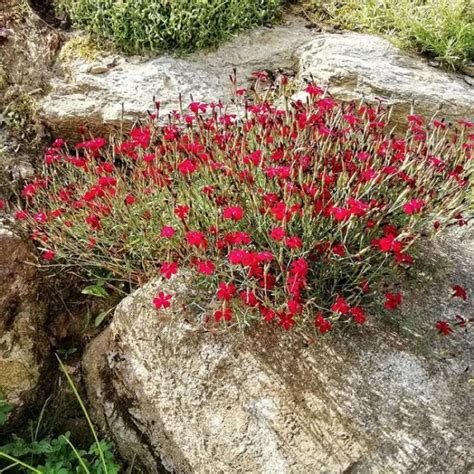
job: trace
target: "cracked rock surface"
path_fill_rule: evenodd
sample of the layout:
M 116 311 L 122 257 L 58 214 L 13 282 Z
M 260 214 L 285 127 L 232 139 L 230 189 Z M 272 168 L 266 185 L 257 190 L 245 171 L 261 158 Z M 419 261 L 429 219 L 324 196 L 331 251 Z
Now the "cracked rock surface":
M 144 472 L 210 472 L 303 473 L 326 472 L 468 472 L 473 467 L 472 370 L 472 336 L 461 330 L 454 337 L 443 338 L 435 333 L 434 323 L 441 318 L 473 314 L 474 228 L 468 226 L 454 229 L 430 243 L 426 263 L 439 266 L 437 276 L 427 283 L 408 285 L 405 301 L 395 323 L 374 316 L 368 325 L 348 333 L 319 338 L 309 343 L 297 334 L 273 331 L 266 325 L 244 333 L 237 330 L 207 331 L 191 323 L 192 290 L 180 276 L 165 283 L 152 282 L 125 299 L 117 308 L 111 326 L 89 346 L 84 359 L 85 382 L 93 412 L 124 458 L 136 460 Z M 175 294 L 173 308 L 157 312 L 150 301 L 158 290 Z M 449 286 L 455 283 L 463 285 L 472 295 L 467 302 L 451 298 Z

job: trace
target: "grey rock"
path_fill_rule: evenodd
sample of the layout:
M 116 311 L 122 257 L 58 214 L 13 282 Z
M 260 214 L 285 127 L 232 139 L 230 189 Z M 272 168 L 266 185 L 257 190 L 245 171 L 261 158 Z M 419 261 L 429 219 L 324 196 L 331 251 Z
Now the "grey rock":
M 429 119 L 437 112 L 442 116 L 452 120 L 474 118 L 474 89 L 460 77 L 430 66 L 426 60 L 402 51 L 385 39 L 377 36 L 347 32 L 339 35 L 322 34 L 315 40 L 303 46 L 298 52 L 300 59 L 300 76 L 308 78 L 312 76 L 320 84 L 329 87 L 331 94 L 343 100 L 352 100 L 364 97 L 373 103 L 380 99 L 385 103 L 393 106 L 393 122 L 399 124 L 404 124 L 413 104 L 415 113 L 422 115 Z
M 472 356 L 472 335 L 459 329 L 450 339 L 439 336 L 434 329 L 435 321 L 458 314 L 473 315 L 474 230 L 472 226 L 455 229 L 428 244 L 425 264 L 437 267 L 437 275 L 431 280 L 408 288 L 403 310 L 393 323 L 374 316 L 368 325 L 343 334 L 307 341 L 300 335 L 262 326 L 243 332 L 236 329 L 210 331 L 185 320 L 194 294 L 182 275 L 163 283 L 154 281 L 128 297 L 117 307 L 111 326 L 88 346 L 83 363 L 86 389 L 95 419 L 115 442 L 121 455 L 149 474 L 161 472 L 265 473 L 406 472 L 468 472 L 473 462 L 472 373 L 469 368 Z M 157 312 L 150 302 L 158 290 L 175 294 L 172 308 Z M 450 284 L 462 284 L 472 295 L 467 303 L 450 298 Z
M 119 128 L 122 120 L 126 129 L 137 119 L 144 116 L 147 110 L 153 110 L 153 97 L 160 101 L 163 115 L 178 107 L 179 93 L 187 103 L 191 96 L 196 100 L 209 102 L 229 97 L 230 85 L 228 77 L 234 67 L 238 68 L 238 77 L 241 85 L 246 85 L 251 73 L 256 70 L 299 72 L 299 79 L 313 77 L 323 85 L 329 86 L 332 94 L 343 100 L 352 100 L 364 97 L 370 101 L 380 100 L 393 106 L 393 121 L 398 125 L 404 125 L 414 103 L 414 111 L 429 118 L 437 112 L 448 119 L 471 118 L 474 114 L 474 96 L 472 86 L 459 75 L 455 75 L 430 66 L 426 60 L 403 52 L 381 37 L 354 33 L 320 33 L 307 29 L 302 21 L 292 20 L 287 24 L 271 28 L 262 28 L 241 34 L 215 51 L 195 53 L 184 58 L 165 56 L 156 59 L 115 57 L 112 66 L 109 57 L 91 65 L 82 59 L 62 66 L 68 71 L 67 79 L 57 79 L 52 82 L 52 92 L 41 101 L 42 117 L 56 134 L 67 137 L 77 135 L 78 127 L 86 125 L 97 134 Z
M 101 72 L 94 75 L 89 62 L 81 60 L 62 65 L 67 72 L 67 79 L 58 78 L 51 83 L 52 92 L 41 101 L 40 106 L 43 118 L 56 134 L 67 137 L 76 135 L 80 126 L 86 125 L 95 133 L 105 132 L 119 127 L 122 119 L 126 128 L 137 119 L 144 116 L 148 110 L 154 110 L 153 97 L 160 101 L 162 116 L 177 108 L 180 93 L 185 103 L 189 102 L 191 96 L 196 100 L 209 102 L 228 98 L 230 93 L 229 75 L 234 67 L 238 68 L 238 75 L 245 81 L 253 71 L 263 69 L 295 69 L 298 62 L 295 52 L 299 47 L 316 36 L 304 27 L 304 23 L 295 19 L 274 28 L 262 28 L 239 35 L 216 51 L 192 54 L 184 58 L 165 56 L 148 60 L 138 57 L 116 59 L 116 66 L 112 68 L 106 63 L 92 64 Z M 124 112 L 122 117 L 122 103 Z

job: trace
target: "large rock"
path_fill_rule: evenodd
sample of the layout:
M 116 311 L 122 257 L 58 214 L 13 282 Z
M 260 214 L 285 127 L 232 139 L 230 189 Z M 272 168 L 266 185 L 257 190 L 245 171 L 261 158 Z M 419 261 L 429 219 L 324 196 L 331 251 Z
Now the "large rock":
M 41 280 L 35 267 L 28 263 L 34 260 L 27 244 L 4 229 L 0 227 L 0 391 L 14 408 L 13 418 L 20 418 L 22 409 L 35 402 L 39 391 L 45 381 L 43 377 L 45 370 L 49 367 L 50 355 L 50 344 L 44 330 L 47 314 L 46 299 L 41 297 Z
M 404 304 L 404 316 L 395 324 L 375 318 L 368 326 L 338 335 L 307 341 L 297 334 L 273 331 L 266 325 L 244 333 L 236 329 L 209 331 L 193 324 L 193 292 L 181 278 L 162 284 L 152 283 L 123 300 L 116 310 L 111 326 L 89 346 L 84 359 L 85 384 L 95 418 L 115 442 L 121 455 L 149 474 L 166 471 L 185 473 L 233 473 L 396 472 L 468 472 L 473 466 L 473 446 L 472 388 L 468 372 L 470 339 L 460 329 L 453 338 L 443 338 L 434 332 L 434 322 L 441 318 L 450 318 L 459 313 L 467 316 L 473 312 L 472 293 L 468 303 L 452 300 L 449 285 L 458 283 L 473 291 L 474 239 L 472 227 L 456 230 L 434 243 L 427 260 L 438 267 L 437 279 L 424 287 L 417 283 Z M 175 294 L 173 308 L 158 313 L 150 301 L 159 289 Z M 445 259 L 448 251 L 457 255 L 453 260 Z
M 92 63 L 81 59 L 61 65 L 67 72 L 67 78 L 52 81 L 52 92 L 41 101 L 42 116 L 56 134 L 67 137 L 77 135 L 77 130 L 85 124 L 94 133 L 106 132 L 112 128 L 119 128 L 122 121 L 127 128 L 137 119 L 144 116 L 147 110 L 154 111 L 153 97 L 160 101 L 162 115 L 178 108 L 178 98 L 181 93 L 185 104 L 190 101 L 190 95 L 195 100 L 208 102 L 229 97 L 230 89 L 229 75 L 235 65 L 241 78 L 246 79 L 252 72 L 266 68 L 274 71 L 278 69 L 295 70 L 298 60 L 294 53 L 302 45 L 315 36 L 302 22 L 293 19 L 286 24 L 271 28 L 260 28 L 240 35 L 224 45 L 217 51 L 193 54 L 183 58 L 165 56 L 149 60 L 143 58 L 105 57 Z
M 417 113 L 430 117 L 441 108 L 440 115 L 451 119 L 468 118 L 474 115 L 474 90 L 463 78 L 430 66 L 424 59 L 403 52 L 381 37 L 354 33 L 334 34 L 318 34 L 306 28 L 303 22 L 292 19 L 288 24 L 246 32 L 220 47 L 217 51 L 196 53 L 185 58 L 165 56 L 149 60 L 143 58 L 105 57 L 95 62 L 80 60 L 62 64 L 67 73 L 65 79 L 58 78 L 51 83 L 52 91 L 40 103 L 42 117 L 58 136 L 76 137 L 78 128 L 85 125 L 94 133 L 106 133 L 112 129 L 120 129 L 122 121 L 125 128 L 154 108 L 153 97 L 160 101 L 162 114 L 178 108 L 178 98 L 181 93 L 186 104 L 192 94 L 193 100 L 210 101 L 228 98 L 230 90 L 229 74 L 237 67 L 240 85 L 245 85 L 252 71 L 265 69 L 275 72 L 280 70 L 299 73 L 298 78 L 313 77 L 322 84 L 330 86 L 330 92 L 341 99 L 352 100 L 363 96 L 370 101 L 382 100 L 394 106 L 393 121 L 397 124 L 404 124 L 413 102 Z
M 399 124 L 404 122 L 414 104 L 414 111 L 430 119 L 438 111 L 440 116 L 450 120 L 474 118 L 474 88 L 460 75 L 450 74 L 428 64 L 426 60 L 402 51 L 382 37 L 348 32 L 343 34 L 321 34 L 318 38 L 303 46 L 298 52 L 300 59 L 300 76 L 308 78 L 312 76 L 318 82 L 329 87 L 332 94 L 340 99 L 349 100 L 364 98 L 374 102 L 380 99 L 387 104 L 393 105 L 393 122 Z

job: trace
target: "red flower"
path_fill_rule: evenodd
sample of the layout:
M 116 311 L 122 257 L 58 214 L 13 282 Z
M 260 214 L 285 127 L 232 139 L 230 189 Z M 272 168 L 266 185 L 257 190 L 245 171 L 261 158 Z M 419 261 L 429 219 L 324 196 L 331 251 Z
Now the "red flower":
M 352 314 L 353 319 L 356 323 L 361 325 L 365 323 L 367 319 L 367 317 L 364 311 L 361 307 L 354 307 L 350 309 L 351 316 Z
M 285 243 L 288 248 L 292 249 L 301 248 L 302 246 L 302 241 L 299 237 L 295 236 L 293 236 L 285 239 Z
M 295 322 L 292 314 L 283 312 L 279 312 L 278 315 L 279 319 L 279 323 L 278 324 L 284 328 L 287 331 L 291 329 L 294 326 Z
M 249 252 L 245 250 L 241 249 L 234 249 L 229 252 L 228 257 L 230 263 L 234 265 L 242 264 L 243 263 L 245 258 L 249 255 Z
M 323 90 L 319 87 L 313 84 L 309 84 L 304 91 L 311 95 L 319 95 L 323 93 Z
M 338 295 L 336 299 L 336 302 L 332 305 L 331 309 L 332 311 L 337 313 L 346 314 L 349 312 L 350 308 L 344 298 L 339 295 Z
M 197 269 L 198 272 L 205 275 L 212 275 L 215 269 L 215 266 L 212 261 L 208 260 L 204 261 L 199 261 L 199 259 L 196 263 Z
M 178 264 L 175 262 L 164 262 L 161 267 L 160 272 L 160 274 L 164 276 L 166 279 L 170 279 L 173 275 L 177 273 L 178 269 Z
M 254 307 L 258 305 L 258 301 L 256 297 L 254 292 L 249 290 L 245 290 L 240 292 L 239 295 L 243 303 L 247 306 Z
M 301 304 L 296 299 L 292 299 L 287 302 L 287 304 L 289 313 L 293 315 L 299 314 L 302 312 L 303 308 Z
M 315 318 L 315 324 L 321 334 L 324 334 L 332 329 L 332 325 L 330 321 L 329 321 L 321 314 L 317 314 Z
M 219 288 L 217 292 L 217 296 L 219 300 L 223 300 L 227 301 L 231 299 L 235 293 L 236 292 L 236 288 L 234 284 L 230 283 L 228 284 L 224 282 L 220 282 L 219 284 Z
M 423 200 L 413 199 L 411 201 L 405 204 L 404 203 L 403 209 L 405 213 L 410 215 L 415 214 L 420 212 L 423 207 L 425 203 Z
M 42 258 L 47 261 L 51 261 L 55 256 L 55 252 L 51 250 L 47 250 L 43 252 Z
M 334 244 L 332 247 L 332 252 L 337 255 L 341 257 L 343 257 L 345 254 L 345 249 L 343 245 L 339 243 L 338 244 Z
M 240 221 L 243 217 L 244 212 L 242 208 L 240 207 L 228 207 L 224 209 L 223 214 L 224 219 L 231 219 L 235 221 Z
M 184 219 L 186 217 L 190 210 L 190 206 L 180 205 L 178 206 L 176 206 L 175 211 L 174 210 L 176 217 L 177 215 L 180 219 Z
M 178 169 L 180 173 L 184 175 L 191 174 L 196 171 L 197 167 L 197 165 L 190 159 L 186 159 L 178 165 Z
M 188 244 L 193 246 L 206 248 L 205 247 L 207 246 L 207 241 L 206 241 L 204 233 L 199 231 L 189 231 L 186 233 L 186 237 Z
M 270 233 L 270 237 L 277 241 L 281 241 L 285 238 L 286 234 L 286 233 L 283 227 L 277 227 L 273 229 L 272 229 Z
M 448 322 L 443 320 L 444 321 L 437 321 L 435 325 L 436 329 L 443 335 L 446 336 L 452 333 L 454 331 Z
M 467 299 L 467 293 L 465 289 L 459 285 L 453 285 L 452 288 L 454 291 L 453 297 L 458 297 L 464 300 L 465 302 Z
M 22 210 L 16 212 L 15 217 L 16 219 L 21 221 L 27 219 L 28 215 L 29 214 L 26 211 Z
M 131 205 L 135 203 L 136 200 L 134 196 L 130 194 L 125 197 L 125 202 L 127 205 Z
M 90 215 L 85 218 L 86 223 L 89 224 L 92 229 L 97 230 L 101 228 L 101 224 L 100 219 L 98 216 L 93 214 L 94 215 Z
M 171 302 L 170 301 L 172 297 L 173 296 L 169 294 L 165 294 L 165 293 L 161 291 L 153 300 L 153 303 L 156 309 L 167 308 L 171 306 Z
M 0 210 L 3 210 L 5 208 L 6 204 L 5 205 L 5 200 L 1 199 L 0 200 Z
M 231 321 L 232 317 L 232 313 L 231 308 L 226 307 L 221 310 L 219 310 L 215 311 L 214 316 L 216 322 L 218 322 L 222 319 L 223 319 L 228 322 Z
M 164 226 L 161 230 L 160 235 L 161 237 L 166 238 L 172 238 L 175 233 L 176 232 L 174 228 L 170 226 Z
M 386 301 L 384 302 L 384 306 L 386 309 L 393 310 L 395 309 L 401 304 L 402 300 L 402 295 L 399 293 L 386 293 L 385 295 Z

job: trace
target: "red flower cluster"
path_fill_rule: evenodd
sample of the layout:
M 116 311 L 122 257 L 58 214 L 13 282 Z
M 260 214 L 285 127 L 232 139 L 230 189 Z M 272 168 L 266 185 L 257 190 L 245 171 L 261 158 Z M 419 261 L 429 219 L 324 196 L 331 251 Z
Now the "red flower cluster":
M 222 103 L 192 103 L 187 110 L 172 113 L 162 126 L 158 110 L 131 132 L 127 140 L 86 139 L 72 148 L 59 138 L 45 153 L 44 172 L 21 190 L 24 209 L 17 209 L 16 217 L 42 250 L 44 261 L 74 262 L 80 267 L 114 274 L 140 283 L 159 274 L 167 280 L 182 270 L 220 306 L 213 314 L 214 321 L 260 321 L 276 324 L 287 330 L 308 319 L 321 335 L 331 330 L 339 320 L 363 325 L 368 319 L 365 302 L 379 300 L 390 311 L 401 305 L 403 296 L 394 290 L 399 272 L 411 268 L 417 238 L 431 230 L 435 232 L 452 222 L 464 224 L 465 193 L 472 171 L 473 125 L 466 121 L 450 126 L 441 122 L 431 124 L 415 115 L 409 117 L 407 135 L 395 137 L 385 130 L 386 112 L 379 106 L 338 103 L 312 83 L 306 88 L 307 100 L 288 101 L 285 109 L 257 96 L 252 102 L 244 102 L 252 92 L 237 88 L 236 101 L 242 104 L 241 115 L 228 114 Z M 152 303 L 159 309 L 170 307 L 172 296 L 160 292 Z M 468 296 L 456 285 L 453 294 L 464 299 Z M 441 322 L 436 326 L 444 335 L 450 332 Z M 257 74 L 259 81 L 268 76 Z

